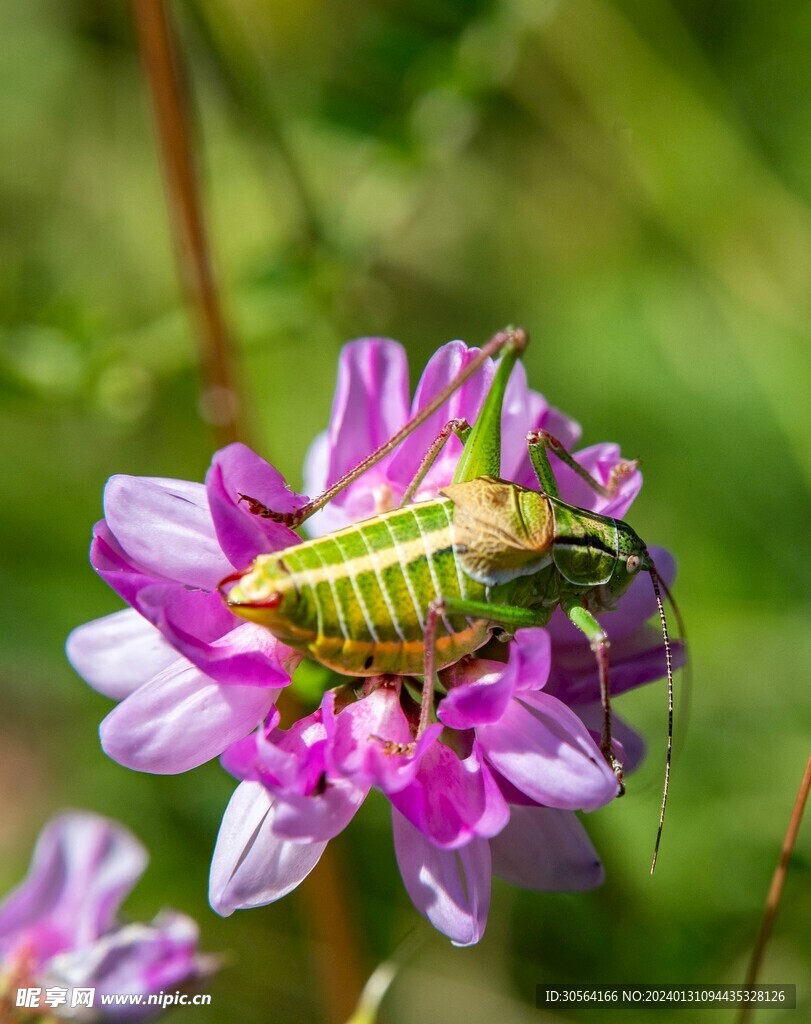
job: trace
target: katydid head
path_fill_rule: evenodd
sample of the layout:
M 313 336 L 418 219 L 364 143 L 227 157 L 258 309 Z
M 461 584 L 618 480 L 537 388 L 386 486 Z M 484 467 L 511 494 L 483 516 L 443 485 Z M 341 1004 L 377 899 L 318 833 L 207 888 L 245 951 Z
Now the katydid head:
M 556 569 L 570 585 L 590 591 L 590 601 L 597 610 L 609 610 L 625 592 L 641 570 L 651 571 L 652 564 L 646 545 L 630 526 L 623 521 L 569 505 L 555 498 L 550 499 L 554 514 L 554 537 L 552 545 L 552 556 Z
M 645 544 L 632 528 L 622 520 L 614 519 L 610 520 L 616 532 L 616 555 L 610 576 L 598 589 L 597 600 L 603 608 L 611 608 L 628 589 L 640 571 L 653 572 L 653 564 Z
M 625 592 L 640 568 L 647 568 L 649 557 L 645 545 L 632 529 L 622 521 L 565 503 L 558 498 L 547 497 L 554 515 L 554 536 L 552 542 L 552 557 L 556 568 L 562 577 L 575 588 L 589 591 L 596 606 L 606 610 Z

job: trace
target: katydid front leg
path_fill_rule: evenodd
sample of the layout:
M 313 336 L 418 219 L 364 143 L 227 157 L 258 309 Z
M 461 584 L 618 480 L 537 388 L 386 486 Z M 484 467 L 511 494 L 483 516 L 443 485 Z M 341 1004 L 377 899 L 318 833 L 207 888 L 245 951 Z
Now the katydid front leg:
M 610 644 L 606 633 L 594 616 L 575 597 L 560 601 L 569 620 L 585 635 L 596 658 L 598 666 L 601 702 L 603 709 L 603 724 L 600 748 L 606 760 L 615 773 L 619 787 L 619 796 L 625 793 L 622 765 L 615 754 L 612 741 L 608 651 Z
M 615 495 L 622 480 L 637 468 L 639 462 L 622 460 L 612 470 L 607 486 L 602 484 L 591 475 L 554 436 L 542 430 L 528 432 L 527 443 L 531 463 L 544 493 L 555 498 L 560 497 L 558 488 L 547 452 L 551 451 L 583 480 L 596 493 L 607 499 Z

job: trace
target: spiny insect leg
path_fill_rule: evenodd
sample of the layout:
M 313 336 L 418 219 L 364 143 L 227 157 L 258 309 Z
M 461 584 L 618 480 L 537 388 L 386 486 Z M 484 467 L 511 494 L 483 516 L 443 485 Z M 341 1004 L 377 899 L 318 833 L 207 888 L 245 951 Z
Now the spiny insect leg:
M 603 711 L 603 724 L 600 748 L 606 760 L 616 775 L 620 796 L 625 793 L 622 765 L 614 752 L 612 738 L 608 651 L 610 644 L 606 633 L 594 616 L 580 604 L 573 601 L 562 604 L 569 619 L 588 639 L 597 661 L 599 675 L 600 695 Z
M 375 735 L 368 737 L 383 744 L 386 753 L 412 756 L 417 743 L 429 724 L 433 708 L 433 694 L 438 681 L 436 674 L 436 646 L 438 623 L 446 612 L 445 601 L 441 599 L 435 599 L 429 604 L 424 633 L 424 663 L 423 682 L 417 731 L 413 741 L 407 744 L 403 744 Z
M 524 627 L 538 626 L 547 623 L 549 616 L 545 610 L 534 610 L 519 606 L 490 604 L 486 602 L 455 598 L 437 598 L 429 605 L 424 637 L 425 646 L 423 687 L 420 716 L 416 739 L 420 737 L 429 723 L 433 705 L 433 694 L 437 684 L 436 671 L 436 645 L 438 624 L 443 616 L 462 616 L 474 619 L 484 619 L 513 630 Z
M 423 685 L 420 714 L 416 737 L 417 741 L 428 726 L 433 706 L 433 693 L 438 681 L 436 675 L 436 649 L 437 631 L 440 618 L 446 613 L 446 603 L 442 598 L 433 600 L 429 605 L 425 628 L 424 641 L 424 662 Z
M 552 469 L 547 450 L 548 444 L 546 439 L 551 436 L 542 431 L 530 431 L 526 438 L 529 457 L 542 491 L 551 497 L 558 498 L 559 494 L 557 483 Z
M 416 473 L 407 488 L 398 507 L 404 506 L 410 503 L 425 476 L 443 449 L 451 434 L 455 434 L 464 444 L 470 435 L 471 427 L 467 420 L 460 417 L 447 422 L 429 447 L 418 468 Z
M 292 513 L 281 513 L 271 510 L 255 499 L 242 495 L 240 499 L 248 501 L 251 512 L 284 524 L 295 529 L 398 446 L 416 429 L 429 419 L 447 400 L 491 358 L 501 353 L 517 358 L 524 350 L 528 342 L 528 336 L 522 328 L 510 327 L 497 333 L 486 343 L 457 376 L 448 383 L 437 395 L 390 438 L 320 494 Z
M 553 497 L 559 497 L 558 488 L 547 453 L 551 451 L 581 478 L 596 493 L 609 499 L 615 495 L 621 481 L 637 468 L 638 464 L 636 460 L 619 462 L 613 469 L 607 486 L 600 483 L 581 465 L 554 436 L 542 430 L 528 432 L 527 442 L 530 459 L 543 491 Z
M 369 738 L 382 743 L 387 753 L 412 755 L 419 739 L 429 724 L 433 708 L 433 695 L 438 683 L 436 671 L 436 646 L 438 625 L 441 619 L 448 615 L 460 615 L 468 618 L 485 619 L 513 631 L 519 628 L 545 625 L 549 618 L 549 611 L 544 609 L 534 610 L 519 606 L 490 604 L 486 602 L 455 598 L 436 598 L 429 605 L 424 634 L 424 669 L 420 713 L 416 735 L 410 744 L 401 744 L 373 734 Z

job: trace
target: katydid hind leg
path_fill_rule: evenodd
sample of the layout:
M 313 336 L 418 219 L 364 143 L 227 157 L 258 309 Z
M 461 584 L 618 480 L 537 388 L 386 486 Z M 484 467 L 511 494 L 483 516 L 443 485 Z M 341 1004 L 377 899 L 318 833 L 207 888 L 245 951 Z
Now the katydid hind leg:
M 603 755 L 615 774 L 619 787 L 619 795 L 623 795 L 625 791 L 622 765 L 615 753 L 612 738 L 610 692 L 608 649 L 610 644 L 607 634 L 595 617 L 581 604 L 573 600 L 562 604 L 569 619 L 586 637 L 595 656 L 598 668 L 601 702 L 603 709 L 603 723 L 600 748 Z
M 416 738 L 419 739 L 429 724 L 433 706 L 433 695 L 438 680 L 436 674 L 436 652 L 437 636 L 440 619 L 444 616 L 446 609 L 446 602 L 439 597 L 430 603 L 426 620 L 424 639 L 424 661 L 423 686 L 419 720 Z
M 509 327 L 493 336 L 479 351 L 456 377 L 452 380 L 390 438 L 320 494 L 310 500 L 295 512 L 287 513 L 277 512 L 265 506 L 259 501 L 246 495 L 240 495 L 240 500 L 246 501 L 251 512 L 295 529 L 401 444 L 406 438 L 425 422 L 469 379 L 492 357 L 501 354 L 503 362 L 510 368 L 521 355 L 528 342 L 528 336 L 522 328 Z
M 457 465 L 452 482 L 456 484 L 466 482 L 481 476 L 499 477 L 501 469 L 501 424 L 503 405 L 509 379 L 516 362 L 528 342 L 527 334 L 518 328 L 512 344 L 506 347 L 499 362 L 491 385 Z

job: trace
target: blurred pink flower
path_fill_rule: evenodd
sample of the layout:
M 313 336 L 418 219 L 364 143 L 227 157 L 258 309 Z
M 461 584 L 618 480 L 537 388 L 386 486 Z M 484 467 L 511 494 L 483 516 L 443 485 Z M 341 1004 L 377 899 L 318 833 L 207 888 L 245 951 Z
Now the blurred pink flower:
M 40 833 L 27 878 L 0 903 L 0 975 L 12 991 L 29 986 L 95 987 L 94 1016 L 105 1019 L 136 1020 L 158 1011 L 156 1006 L 101 1005 L 102 995 L 149 994 L 186 985 L 216 970 L 216 958 L 197 954 L 198 928 L 190 918 L 176 911 L 163 911 L 150 923 L 121 923 L 117 916 L 119 907 L 146 867 L 148 854 L 134 836 L 119 824 L 88 812 L 66 812 L 51 820 Z M 72 1015 L 70 1006 L 54 1006 L 55 1015 Z

